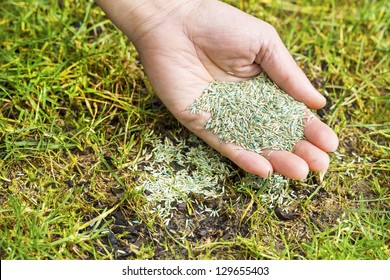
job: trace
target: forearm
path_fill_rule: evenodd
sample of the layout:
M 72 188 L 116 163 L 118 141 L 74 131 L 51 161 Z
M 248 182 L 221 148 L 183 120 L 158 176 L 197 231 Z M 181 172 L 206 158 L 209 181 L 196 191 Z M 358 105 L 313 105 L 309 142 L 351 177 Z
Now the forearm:
M 111 20 L 130 40 L 134 42 L 163 21 L 167 19 L 174 11 L 189 1 L 187 0 L 141 0 L 96 0 L 96 2 Z M 192 0 L 196 2 L 201 0 Z

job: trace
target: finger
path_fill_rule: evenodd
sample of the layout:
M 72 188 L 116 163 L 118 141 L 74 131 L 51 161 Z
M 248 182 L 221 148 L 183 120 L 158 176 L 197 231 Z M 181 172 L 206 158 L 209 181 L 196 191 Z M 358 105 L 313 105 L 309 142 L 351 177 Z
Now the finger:
M 224 156 L 228 158 L 238 166 L 245 171 L 252 174 L 259 176 L 263 178 L 268 178 L 273 172 L 273 168 L 270 162 L 265 158 L 259 154 L 242 148 L 234 144 L 220 142 L 217 138 L 211 137 L 213 138 L 206 138 L 206 142 L 213 147 L 218 151 Z
M 203 65 L 208 72 L 213 78 L 215 80 L 230 82 L 237 82 L 249 79 L 254 77 L 260 74 L 262 70 L 259 64 L 255 63 L 249 63 L 244 59 L 237 58 L 221 62 L 216 62 L 210 59 L 206 54 L 199 50 L 198 57 L 203 61 Z
M 187 111 L 182 114 L 186 116 L 181 122 L 190 130 L 205 141 L 209 145 L 216 150 L 229 159 L 242 169 L 247 172 L 261 177 L 266 178 L 273 173 L 273 168 L 270 162 L 260 154 L 247 150 L 237 145 L 230 143 L 222 142 L 217 135 L 210 131 L 204 129 L 204 123 L 206 123 L 210 117 L 210 113 L 203 113 L 199 115 L 190 114 Z
M 323 171 L 328 169 L 329 165 L 329 156 L 322 150 L 305 140 L 301 140 L 295 145 L 294 150 L 294 154 L 305 160 L 309 167 L 309 169 L 315 172 Z
M 246 150 L 233 144 L 219 143 L 219 147 L 217 148 L 221 153 L 223 155 L 228 158 L 232 161 L 238 166 L 245 171 L 252 174 L 259 176 L 263 178 L 268 178 L 273 172 L 273 168 L 269 161 L 265 158 L 259 154 L 248 150 Z
M 336 150 L 338 146 L 339 141 L 337 136 L 331 128 L 324 123 L 316 116 L 312 115 L 312 116 L 309 120 L 305 125 L 304 130 L 305 137 L 308 141 L 322 150 L 326 152 L 332 152 Z
M 262 71 L 261 67 L 257 63 L 253 63 L 251 64 L 240 66 L 232 66 L 228 68 L 231 69 L 226 72 L 235 76 L 246 79 L 254 77 L 260 74 Z
M 305 103 L 309 108 L 316 109 L 322 108 L 325 104 L 326 100 L 312 85 L 306 76 L 291 56 L 273 27 L 263 22 L 262 30 L 268 35 L 261 39 L 269 43 L 262 43 L 262 47 L 259 52 L 256 58 L 256 61 L 272 80 L 281 88 L 298 101 Z
M 309 167 L 305 160 L 298 156 L 292 153 L 287 151 L 275 150 L 268 150 L 263 152 L 263 154 L 269 161 L 272 165 L 274 170 L 275 171 L 289 178 L 299 180 L 303 179 L 307 177 L 309 171 Z
M 202 121 L 208 120 L 206 115 L 198 115 L 199 120 L 193 121 L 189 119 L 189 122 L 183 122 L 184 125 L 193 132 L 204 140 L 208 144 L 213 148 L 229 159 L 242 169 L 247 172 L 261 177 L 266 178 L 273 173 L 273 168 L 270 162 L 260 154 L 250 151 L 244 149 L 234 144 L 230 143 L 221 142 L 216 134 L 213 133 L 204 129 L 201 119 Z M 196 123 L 198 125 L 193 125 Z

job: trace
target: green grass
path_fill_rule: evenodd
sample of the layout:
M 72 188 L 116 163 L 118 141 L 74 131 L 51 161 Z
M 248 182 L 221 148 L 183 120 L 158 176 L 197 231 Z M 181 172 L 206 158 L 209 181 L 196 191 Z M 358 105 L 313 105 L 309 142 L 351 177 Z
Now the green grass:
M 340 136 L 340 148 L 331 157 L 331 164 L 323 183 L 314 174 L 302 182 L 291 182 L 289 187 L 307 198 L 293 202 L 300 218 L 288 221 L 281 220 L 260 199 L 261 191 L 243 186 L 240 180 L 243 173 L 227 161 L 232 174 L 226 179 L 226 194 L 217 201 L 204 200 L 204 204 L 220 204 L 219 216 L 210 217 L 196 212 L 196 206 L 189 202 L 184 213 L 177 212 L 169 225 L 150 210 L 144 193 L 136 188 L 141 171 L 131 168 L 146 159 L 143 151 L 152 149 L 151 144 L 157 138 L 172 137 L 187 138 L 188 132 L 180 126 L 156 98 L 143 71 L 136 52 L 129 42 L 104 16 L 100 9 L 89 1 L 16 1 L 4 0 L 0 8 L 0 253 L 1 259 L 252 259 L 390 259 L 390 151 L 389 42 L 390 4 L 386 1 L 359 1 L 359 5 L 346 1 L 251 1 L 225 1 L 274 25 L 291 53 L 316 87 L 328 98 L 328 104 L 319 114 Z M 192 222 L 186 228 L 185 223 L 190 217 Z

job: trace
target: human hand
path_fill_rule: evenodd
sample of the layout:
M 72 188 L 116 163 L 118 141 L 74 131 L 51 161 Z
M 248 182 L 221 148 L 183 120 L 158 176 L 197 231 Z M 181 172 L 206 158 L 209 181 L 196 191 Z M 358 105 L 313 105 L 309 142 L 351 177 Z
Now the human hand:
M 202 93 L 209 83 L 215 80 L 228 81 L 241 81 L 255 76 L 264 71 L 280 87 L 297 100 L 306 104 L 309 108 L 318 109 L 325 105 L 325 98 L 318 93 L 290 55 L 273 27 L 268 24 L 224 3 L 212 0 L 194 1 L 171 0 L 161 4 L 156 1 L 148 1 L 143 5 L 130 0 L 114 0 L 107 4 L 97 1 L 120 29 L 130 38 L 138 50 L 147 75 L 161 100 L 178 120 L 214 148 L 246 171 L 265 178 L 274 171 L 294 179 L 304 179 L 310 170 L 323 171 L 328 168 L 329 158 L 326 152 L 334 151 L 338 145 L 338 139 L 334 132 L 316 117 L 311 118 L 305 125 L 305 139 L 296 144 L 293 153 L 286 151 L 264 151 L 263 155 L 240 148 L 236 145 L 220 142 L 217 135 L 203 129 L 209 115 L 192 115 L 187 109 Z M 112 9 L 116 2 L 118 8 Z

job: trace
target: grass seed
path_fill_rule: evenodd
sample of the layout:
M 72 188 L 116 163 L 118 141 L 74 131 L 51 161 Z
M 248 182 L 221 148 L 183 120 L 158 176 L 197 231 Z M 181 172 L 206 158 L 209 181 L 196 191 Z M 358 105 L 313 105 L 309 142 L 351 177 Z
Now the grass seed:
M 204 91 L 203 95 L 194 102 L 188 109 L 195 114 L 200 114 L 203 112 L 211 113 L 211 117 L 205 124 L 205 129 L 213 132 L 218 135 L 220 140 L 229 143 L 233 143 L 238 145 L 245 149 L 260 153 L 264 150 L 268 149 L 292 151 L 294 146 L 299 140 L 304 139 L 304 126 L 303 121 L 308 111 L 307 107 L 302 103 L 295 100 L 281 89 L 274 83 L 263 73 L 258 76 L 250 80 L 239 82 L 228 82 L 216 81 L 211 83 Z

